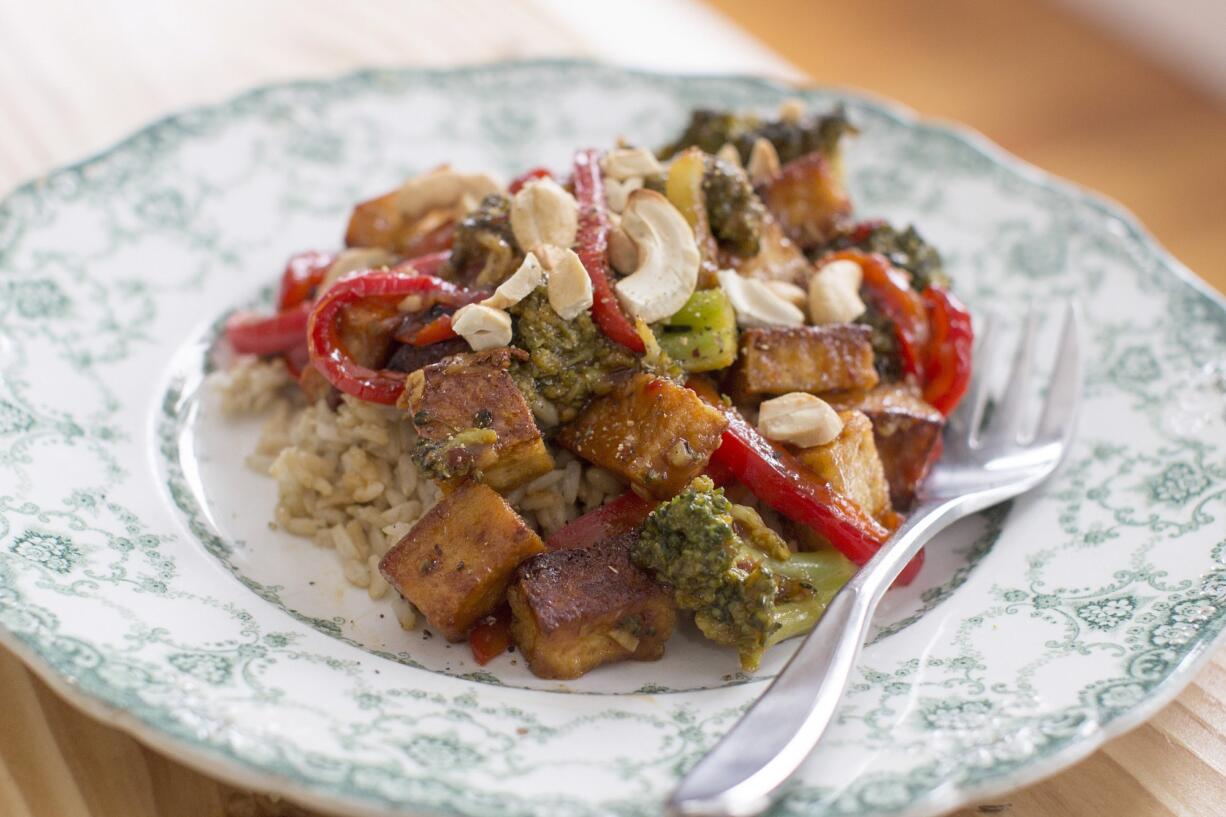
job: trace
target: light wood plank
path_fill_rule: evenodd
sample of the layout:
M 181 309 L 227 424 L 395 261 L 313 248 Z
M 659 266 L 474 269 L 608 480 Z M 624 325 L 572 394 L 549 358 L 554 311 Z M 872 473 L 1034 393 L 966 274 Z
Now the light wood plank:
M 93 814 L 79 787 L 80 783 L 66 759 L 55 733 L 46 718 L 39 699 L 39 682 L 34 679 L 15 657 L 0 649 L 0 688 L 3 692 L 5 715 L 0 720 L 0 764 L 8 769 L 10 779 L 16 783 L 18 797 L 11 809 L 25 808 L 37 815 L 49 814 L 58 817 L 89 817 Z M 9 804 L 0 801 L 0 814 L 8 814 Z M 76 713 L 72 713 L 78 721 L 88 720 Z
M 1226 108 L 1176 75 L 1068 14 L 1043 3 L 986 3 L 979 0 L 930 0 L 920 3 L 892 0 L 759 0 L 751 5 L 733 0 L 710 0 L 710 4 L 771 46 L 818 82 L 854 87 L 903 101 L 925 115 L 967 123 L 1030 162 L 1117 199 L 1136 213 L 1163 244 L 1211 284 L 1226 292 L 1226 194 Z
M 1182 260 L 1226 290 L 1226 149 L 1226 112 L 1170 74 L 1087 26 L 1041 3 L 985 3 L 980 0 L 858 0 L 854 3 L 825 0 L 712 0 L 713 5 L 820 82 L 854 86 L 903 100 L 928 115 L 965 121 L 1030 161 L 1123 200 Z M 217 100 L 258 82 L 335 73 L 356 66 L 490 59 L 534 53 L 632 55 L 635 43 L 610 43 L 607 36 L 576 34 L 573 24 L 551 14 L 546 1 L 511 4 L 489 0 L 447 3 L 376 0 L 339 7 L 327 0 L 217 0 L 208 4 L 42 0 L 38 3 L 0 3 L 0 189 L 105 145 L 168 109 Z M 122 733 L 94 722 L 56 697 L 6 653 L 0 650 L 0 694 L 6 705 L 0 724 L 0 815 L 7 817 L 313 817 L 313 813 L 238 791 L 144 748 Z M 1226 654 L 1220 653 L 1189 690 L 1149 723 L 1067 771 L 994 803 L 959 811 L 957 817 L 1001 813 L 1017 817 L 1208 817 L 1222 812 L 1226 763 Z

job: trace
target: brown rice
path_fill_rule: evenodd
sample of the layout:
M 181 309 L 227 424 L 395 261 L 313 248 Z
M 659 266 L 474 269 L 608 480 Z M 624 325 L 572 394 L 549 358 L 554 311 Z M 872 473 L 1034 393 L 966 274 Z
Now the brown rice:
M 432 481 L 421 477 L 410 456 L 416 435 L 401 411 L 344 396 L 335 410 L 324 401 L 303 405 L 281 362 L 242 357 L 217 381 L 226 415 L 268 413 L 255 450 L 247 459 L 248 466 L 277 480 L 278 498 L 273 514 L 277 527 L 339 553 L 342 574 L 350 584 L 366 589 L 372 600 L 392 596 L 377 567 L 380 558 L 408 532 L 419 517 L 439 500 L 441 492 Z M 545 537 L 583 513 L 622 493 L 626 486 L 612 473 L 585 463 L 563 450 L 554 450 L 555 469 L 507 493 L 506 498 L 535 530 Z M 408 628 L 415 622 L 412 608 L 398 599 L 397 618 Z

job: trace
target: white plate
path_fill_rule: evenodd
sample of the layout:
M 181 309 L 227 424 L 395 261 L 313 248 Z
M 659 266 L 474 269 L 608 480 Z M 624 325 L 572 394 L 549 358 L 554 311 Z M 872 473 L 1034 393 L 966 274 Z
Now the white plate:
M 618 134 L 656 145 L 675 133 L 693 105 L 771 109 L 796 90 L 762 80 L 651 75 L 581 63 L 545 61 L 446 71 L 383 71 L 271 88 L 157 122 L 106 153 L 20 188 L 0 208 L 0 638 L 72 700 L 184 761 L 241 784 L 356 813 L 433 812 L 468 815 L 652 815 L 675 780 L 734 720 L 788 653 L 778 648 L 754 679 L 737 673 L 734 657 L 681 630 L 662 662 L 604 668 L 566 686 L 533 678 L 511 654 L 479 670 L 463 648 L 402 631 L 361 593 L 344 586 L 334 554 L 267 528 L 275 487 L 241 466 L 256 425 L 223 423 L 201 379 L 218 320 L 233 307 L 266 300 L 283 259 L 295 250 L 336 245 L 351 204 L 439 161 L 509 173 L 541 163 L 563 168 L 576 146 L 609 144 Z M 858 213 L 914 223 L 944 252 L 958 290 L 973 306 L 1018 314 L 1027 300 L 1044 307 L 1074 296 L 1084 305 L 1091 362 L 1082 430 L 1068 466 L 1037 494 L 960 525 L 935 544 L 917 584 L 891 594 L 835 729 L 779 809 L 779 814 L 929 814 L 1048 775 L 1154 711 L 1185 685 L 1226 622 L 1226 312 L 1221 301 L 1111 204 L 1042 175 L 966 132 L 920 122 L 891 105 L 815 89 L 799 93 L 819 109 L 842 100 L 863 132 L 847 156 Z

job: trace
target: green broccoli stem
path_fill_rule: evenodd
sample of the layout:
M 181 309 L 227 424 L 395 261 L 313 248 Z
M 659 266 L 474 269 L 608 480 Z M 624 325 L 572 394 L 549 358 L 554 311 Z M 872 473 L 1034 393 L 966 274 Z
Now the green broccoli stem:
M 811 631 L 826 609 L 829 599 L 820 602 L 816 598 L 798 602 L 793 602 L 777 605 L 773 611 L 773 617 L 778 626 L 765 640 L 764 648 L 769 648 L 781 642 Z
M 792 583 L 802 591 L 797 598 L 777 603 L 772 611 L 777 627 L 766 639 L 766 648 L 811 630 L 836 594 L 856 572 L 856 566 L 840 553 L 832 549 L 798 553 L 785 561 L 769 560 L 769 570 L 783 583 Z

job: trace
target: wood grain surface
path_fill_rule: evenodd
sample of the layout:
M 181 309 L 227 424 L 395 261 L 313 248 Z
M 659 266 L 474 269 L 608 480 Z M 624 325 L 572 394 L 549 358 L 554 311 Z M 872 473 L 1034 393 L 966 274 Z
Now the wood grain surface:
M 655 53 L 649 64 L 788 73 L 788 62 L 819 82 L 859 87 L 904 101 L 924 114 L 966 122 L 1033 163 L 1112 195 L 1135 211 L 1167 247 L 1221 290 L 1226 281 L 1226 111 L 1189 85 L 1060 10 L 1040 3 L 970 0 L 860 0 L 840 3 L 803 0 L 711 0 L 711 4 L 783 59 L 715 21 L 703 20 L 702 47 Z M 354 3 L 219 0 L 208 4 L 0 0 L 0 190 L 106 145 L 156 115 L 275 79 L 328 75 L 360 65 L 460 62 L 533 54 L 584 54 L 643 63 L 643 43 L 662 39 L 635 32 L 633 16 L 658 11 L 661 4 L 620 2 L 615 13 L 560 2 Z M 49 691 L 10 654 L 0 649 L 0 817 L 301 817 L 312 813 L 213 781 L 78 712 Z M 1191 687 L 1154 719 L 1047 781 L 956 815 L 1006 814 L 1012 817 L 1210 817 L 1226 813 L 1226 664 L 1220 653 Z M 690 14 L 679 0 L 662 4 L 670 14 Z

